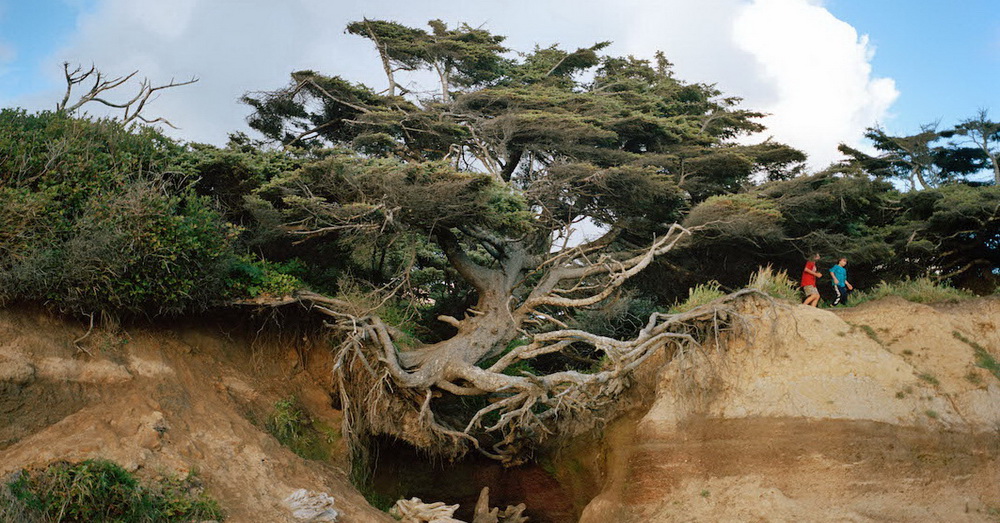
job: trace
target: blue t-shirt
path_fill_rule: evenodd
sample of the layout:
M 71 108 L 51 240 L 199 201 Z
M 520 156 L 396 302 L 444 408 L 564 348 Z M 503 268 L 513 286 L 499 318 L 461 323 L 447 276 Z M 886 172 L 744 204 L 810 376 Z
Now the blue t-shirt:
M 831 275 L 837 280 L 835 284 L 832 279 L 831 282 L 835 285 L 842 286 L 846 286 L 847 276 L 847 272 L 846 268 L 838 264 L 833 266 L 830 270 Z

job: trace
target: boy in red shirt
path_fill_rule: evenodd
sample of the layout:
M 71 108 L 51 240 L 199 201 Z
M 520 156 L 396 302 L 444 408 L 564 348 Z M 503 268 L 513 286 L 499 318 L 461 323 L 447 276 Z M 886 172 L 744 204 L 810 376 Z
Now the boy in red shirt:
M 805 298 L 803 304 L 817 307 L 820 297 L 819 291 L 816 286 L 816 279 L 822 277 L 822 273 L 817 270 L 816 264 L 820 259 L 820 255 L 817 253 L 812 255 L 806 263 L 801 279 L 801 285 Z

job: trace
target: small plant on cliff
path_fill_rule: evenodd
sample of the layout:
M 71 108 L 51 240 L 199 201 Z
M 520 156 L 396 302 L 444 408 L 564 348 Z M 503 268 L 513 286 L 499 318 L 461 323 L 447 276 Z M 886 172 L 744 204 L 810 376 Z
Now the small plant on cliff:
M 40 519 L 64 522 L 92 522 L 115 521 L 126 522 L 222 520 L 224 516 L 217 502 L 205 495 L 194 475 L 184 479 L 165 477 L 150 485 L 143 485 L 131 474 L 112 462 L 101 460 L 88 460 L 78 463 L 59 462 L 39 471 L 23 471 L 6 487 L 13 498 L 30 516 L 23 521 Z
M 967 338 L 958 331 L 953 331 L 953 336 L 960 341 L 970 346 L 974 351 L 975 358 L 977 367 L 982 368 L 988 371 L 998 379 L 1000 379 L 1000 363 L 983 347 L 976 342 Z
M 712 281 L 705 284 L 699 284 L 689 290 L 689 296 L 686 301 L 676 304 L 670 309 L 670 313 L 680 313 L 689 311 L 698 307 L 709 303 L 726 295 L 721 289 L 719 282 Z
M 330 456 L 330 445 L 338 436 L 335 431 L 313 421 L 299 406 L 297 400 L 293 397 L 289 397 L 275 403 L 273 413 L 265 424 L 268 432 L 297 455 L 306 459 L 319 460 L 327 460 Z

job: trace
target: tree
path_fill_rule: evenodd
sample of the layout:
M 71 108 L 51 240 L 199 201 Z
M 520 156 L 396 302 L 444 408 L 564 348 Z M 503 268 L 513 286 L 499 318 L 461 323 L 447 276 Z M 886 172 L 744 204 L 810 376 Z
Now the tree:
M 988 161 L 988 166 L 992 169 L 995 185 L 1000 185 L 1000 123 L 992 121 L 988 118 L 988 113 L 987 109 L 981 109 L 976 116 L 963 121 L 950 132 L 941 134 L 945 137 L 960 136 L 965 138 L 967 143 L 973 144 L 985 157 Z
M 654 64 L 642 59 L 601 55 L 607 42 L 569 52 L 552 46 L 507 59 L 501 37 L 463 25 L 453 30 L 434 20 L 431 33 L 389 22 L 367 20 L 349 25 L 349 31 L 374 41 L 391 86 L 384 93 L 335 77 L 309 71 L 293 73 L 289 87 L 244 97 L 255 110 L 249 125 L 285 146 L 311 146 L 322 159 L 268 182 L 256 193 L 256 205 L 283 217 L 286 229 L 303 243 L 319 245 L 385 238 L 383 245 L 409 246 L 410 253 L 379 290 L 382 297 L 366 307 L 342 298 L 301 291 L 296 298 L 329 316 L 344 338 L 335 358 L 342 403 L 354 433 L 389 433 L 429 450 L 455 456 L 471 447 L 497 459 L 516 462 L 550 434 L 583 430 L 611 413 L 636 368 L 658 351 L 685 350 L 723 317 L 702 309 L 679 315 L 652 314 L 642 327 L 616 338 L 573 327 L 576 315 L 616 304 L 629 281 L 687 238 L 691 231 L 677 223 L 691 200 L 739 188 L 760 171 L 778 177 L 805 157 L 784 145 L 740 146 L 729 139 L 760 130 L 759 113 L 744 110 L 712 86 L 678 81 L 661 54 Z M 430 99 L 397 91 L 399 71 L 436 70 L 441 94 Z M 408 304 L 437 323 L 420 325 L 425 340 L 376 313 L 392 303 Z M 585 221 L 601 228 L 598 237 L 574 245 L 571 231 Z M 437 274 L 421 284 L 418 275 Z
M 839 150 L 849 157 L 848 163 L 879 177 L 894 178 L 908 181 L 911 189 L 928 189 L 979 171 L 983 166 L 981 152 L 974 148 L 964 147 L 954 144 L 939 144 L 942 138 L 956 134 L 952 132 L 941 133 L 937 131 L 937 123 L 922 125 L 920 132 L 909 136 L 892 136 L 880 127 L 868 128 L 865 137 L 872 141 L 874 146 L 882 154 L 874 157 L 843 144 L 839 145 Z
M 109 78 L 94 66 L 85 71 L 82 66 L 78 66 L 71 71 L 69 62 L 63 64 L 66 89 L 64 96 L 56 105 L 56 112 L 72 115 L 87 103 L 96 103 L 115 109 L 122 109 L 120 120 L 124 126 L 136 121 L 148 124 L 162 123 L 174 128 L 170 121 L 161 117 L 151 119 L 142 114 L 154 94 L 164 90 L 196 83 L 198 79 L 193 77 L 189 80 L 180 82 L 173 80 L 166 84 L 154 86 L 147 78 L 142 80 L 135 95 L 130 98 L 113 102 L 105 98 L 107 94 L 125 85 L 137 75 L 137 70 L 123 76 Z M 70 103 L 74 89 L 88 80 L 92 79 L 93 83 L 88 91 L 83 94 L 74 102 Z

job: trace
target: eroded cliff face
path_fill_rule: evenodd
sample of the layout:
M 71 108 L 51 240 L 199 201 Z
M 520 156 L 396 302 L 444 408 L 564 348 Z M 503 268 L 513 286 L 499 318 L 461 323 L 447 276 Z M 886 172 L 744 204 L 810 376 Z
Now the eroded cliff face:
M 604 471 L 601 491 L 583 511 L 582 522 L 617 521 L 997 521 L 1000 511 L 1000 379 L 977 365 L 977 349 L 1000 359 L 1000 301 L 986 299 L 936 307 L 889 299 L 835 312 L 798 306 L 756 309 L 756 335 L 746 343 L 736 343 L 726 351 L 712 350 L 664 365 L 659 375 L 655 399 L 646 413 L 612 426 L 589 465 Z
M 232 332 L 209 321 L 173 328 L 96 329 L 76 348 L 74 341 L 87 331 L 87 326 L 42 314 L 0 310 L 0 478 L 21 468 L 40 467 L 59 460 L 77 461 L 98 458 L 112 460 L 143 477 L 166 473 L 181 476 L 196 470 L 210 495 L 218 499 L 232 522 L 296 521 L 283 500 L 299 488 L 331 494 L 343 521 L 393 521 L 389 516 L 371 507 L 348 482 L 344 463 L 305 460 L 289 451 L 252 420 L 263 421 L 276 401 L 294 395 L 317 417 L 327 416 L 328 425 L 338 427 L 337 412 L 330 408 L 328 373 L 323 372 L 326 351 L 303 340 L 269 340 Z
M 891 299 L 833 312 L 791 305 L 753 308 L 754 338 L 671 361 L 649 362 L 627 401 L 636 408 L 594 440 L 577 442 L 532 469 L 531 474 L 551 474 L 562 483 L 557 493 L 538 493 L 550 482 L 513 470 L 477 471 L 398 459 L 394 466 L 427 467 L 427 484 L 477 483 L 464 489 L 474 493 L 487 483 L 505 503 L 528 502 L 533 521 L 567 521 L 582 513 L 581 521 L 996 521 L 1000 508 L 1000 379 L 976 365 L 983 353 L 1000 360 L 1000 301 L 987 299 L 933 307 Z M 340 442 L 328 461 L 302 459 L 277 442 L 260 423 L 277 401 L 295 395 L 314 419 L 338 428 L 340 414 L 331 402 L 329 351 L 320 337 L 285 336 L 279 339 L 232 327 L 228 321 L 205 319 L 167 327 L 96 329 L 76 347 L 87 326 L 36 312 L 0 310 L 0 475 L 61 460 L 110 459 L 142 475 L 199 473 L 209 494 L 219 499 L 233 521 L 295 521 L 283 500 L 299 488 L 330 494 L 345 521 L 391 521 L 391 517 L 371 507 L 347 480 L 346 452 Z M 460 500 L 433 486 L 425 489 L 426 502 Z

